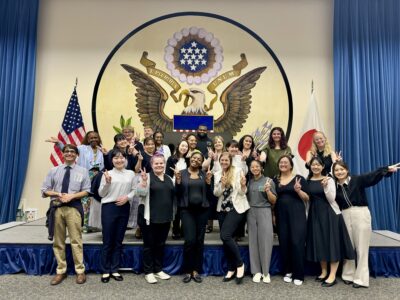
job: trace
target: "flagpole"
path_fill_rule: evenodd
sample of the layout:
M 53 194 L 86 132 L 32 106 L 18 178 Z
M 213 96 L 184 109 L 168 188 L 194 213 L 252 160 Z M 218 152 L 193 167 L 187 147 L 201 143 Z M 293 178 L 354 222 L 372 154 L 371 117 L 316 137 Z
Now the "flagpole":
M 314 89 L 314 83 L 312 79 L 311 86 L 311 93 L 313 93 Z
M 76 80 L 74 90 L 76 90 L 78 83 L 78 79 L 76 76 Z

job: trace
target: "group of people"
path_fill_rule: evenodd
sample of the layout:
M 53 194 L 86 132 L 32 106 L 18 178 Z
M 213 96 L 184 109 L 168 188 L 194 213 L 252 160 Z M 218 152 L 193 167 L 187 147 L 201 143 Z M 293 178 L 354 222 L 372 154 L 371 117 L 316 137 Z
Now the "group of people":
M 108 152 L 103 148 L 99 134 L 93 131 L 87 133 L 82 146 L 64 145 L 54 137 L 47 141 L 56 143 L 63 153 L 65 163 L 49 171 L 42 187 L 42 196 L 51 198 L 50 215 L 54 218 L 49 224 L 54 233 L 53 250 L 58 263 L 56 276 L 51 281 L 52 286 L 61 283 L 66 277 L 65 240 L 67 227 L 71 243 L 78 283 L 86 282 L 83 260 L 82 225 L 85 232 L 92 227 L 101 228 L 103 237 L 101 260 L 101 281 L 107 283 L 111 278 L 118 281 L 124 280 L 119 272 L 122 244 L 127 227 L 139 226 L 143 242 L 143 267 L 146 281 L 151 284 L 171 277 L 163 271 L 164 248 L 172 222 L 172 236 L 178 239 L 183 232 L 184 244 L 182 270 L 184 283 L 204 281 L 201 276 L 205 233 L 213 230 L 209 220 L 218 219 L 227 267 L 223 282 L 235 281 L 239 285 L 244 279 L 245 267 L 236 240 L 244 235 L 246 221 L 249 240 L 250 268 L 254 282 L 271 283 L 269 271 L 275 227 L 278 237 L 285 282 L 301 285 L 304 280 L 304 260 L 320 262 L 321 272 L 316 279 L 324 288 L 337 284 L 336 273 L 340 262 L 343 262 L 342 280 L 356 288 L 369 286 L 368 253 L 371 230 L 371 219 L 365 190 L 399 169 L 400 165 L 387 166 L 370 173 L 357 176 L 350 175 L 348 166 L 342 161 L 341 155 L 332 150 L 324 133 L 316 132 L 305 162 L 310 175 L 306 178 L 293 172 L 293 157 L 282 128 L 272 128 L 266 149 L 258 149 L 251 135 L 244 135 L 239 141 L 233 140 L 225 142 L 222 136 L 216 136 L 211 140 L 207 135 L 207 127 L 200 125 L 196 133 L 185 134 L 176 147 L 171 148 L 164 144 L 162 132 L 146 128 L 143 143 L 135 137 L 133 128 L 129 126 L 114 137 L 115 146 Z M 95 194 L 100 201 L 89 200 Z

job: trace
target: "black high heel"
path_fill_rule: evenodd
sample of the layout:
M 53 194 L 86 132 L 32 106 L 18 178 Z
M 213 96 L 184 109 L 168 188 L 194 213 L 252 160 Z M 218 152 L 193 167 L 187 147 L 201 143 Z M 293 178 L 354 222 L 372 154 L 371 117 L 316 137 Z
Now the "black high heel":
M 236 271 L 237 270 L 235 270 L 232 275 L 233 276 L 229 277 L 224 276 L 222 281 L 224 282 L 228 282 L 233 280 L 234 278 L 235 280 Z
M 240 277 L 236 276 L 236 280 L 235 278 L 236 284 L 241 284 L 245 275 L 244 273 L 245 271 L 244 267 L 245 268 L 244 264 L 241 264 L 243 265 L 238 268 L 243 268 L 243 275 Z M 238 273 L 236 269 L 236 274 Z

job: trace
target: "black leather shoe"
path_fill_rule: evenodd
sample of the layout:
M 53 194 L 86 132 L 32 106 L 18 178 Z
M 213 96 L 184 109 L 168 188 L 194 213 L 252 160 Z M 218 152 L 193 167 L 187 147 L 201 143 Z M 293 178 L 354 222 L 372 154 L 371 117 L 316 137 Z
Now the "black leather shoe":
M 191 280 L 192 279 L 191 274 L 185 274 L 182 280 L 183 283 L 189 283 Z
M 101 276 L 103 277 L 101 277 L 101 282 L 104 283 L 108 283 L 110 280 L 110 276 L 106 277 Z
M 354 283 L 351 281 L 342 279 L 342 280 L 345 285 L 350 285 Z
M 198 273 L 194 273 L 192 276 L 193 280 L 197 283 L 201 283 L 202 282 L 202 278 Z
M 122 275 L 118 274 L 119 275 L 115 275 L 111 274 L 110 277 L 117 281 L 123 281 L 123 279 Z
M 354 283 L 353 283 L 353 288 L 369 288 L 366 286 L 361 285 Z
M 326 276 L 322 278 L 318 276 L 318 277 L 315 278 L 316 283 L 317 282 L 321 282 L 321 283 L 325 281 L 327 278 L 327 276 Z
M 229 277 L 224 276 L 222 281 L 224 282 L 228 282 L 233 280 L 235 277 L 236 271 L 231 275 L 233 276 Z
M 322 282 L 321 286 L 324 287 L 331 287 L 337 284 L 337 280 L 335 279 L 334 281 L 330 283 L 326 282 L 327 281 Z
M 236 284 L 241 284 L 243 280 L 244 276 L 244 275 L 241 277 L 236 277 L 235 282 L 236 280 Z

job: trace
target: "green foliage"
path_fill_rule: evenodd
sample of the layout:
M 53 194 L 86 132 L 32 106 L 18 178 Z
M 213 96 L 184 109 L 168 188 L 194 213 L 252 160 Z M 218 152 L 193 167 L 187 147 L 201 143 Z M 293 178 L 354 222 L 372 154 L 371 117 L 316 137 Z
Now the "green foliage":
M 129 117 L 126 121 L 125 119 L 122 114 L 120 117 L 120 128 L 116 127 L 118 126 L 113 126 L 113 130 L 114 129 L 116 133 L 122 133 L 123 128 L 127 126 L 131 126 L 132 121 L 132 117 Z

